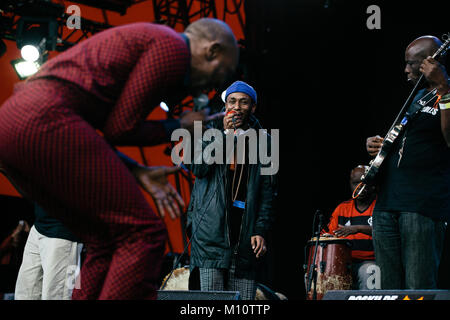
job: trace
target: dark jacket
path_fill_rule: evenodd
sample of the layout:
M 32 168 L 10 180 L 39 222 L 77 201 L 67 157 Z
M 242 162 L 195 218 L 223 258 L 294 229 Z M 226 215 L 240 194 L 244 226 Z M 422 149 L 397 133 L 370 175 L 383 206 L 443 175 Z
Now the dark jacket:
M 259 235 L 267 239 L 267 234 L 270 229 L 274 219 L 272 204 L 275 196 L 274 187 L 274 176 L 260 174 L 262 165 L 258 160 L 258 164 L 249 164 L 247 188 L 246 207 L 243 215 L 237 248 L 233 253 L 230 244 L 230 228 L 227 224 L 231 199 L 226 189 L 227 183 L 227 172 L 229 164 L 193 164 L 189 166 L 196 178 L 188 210 L 188 228 L 191 228 L 192 243 L 191 250 L 190 267 L 217 268 L 230 268 L 232 255 L 236 255 L 236 271 L 238 275 L 242 271 L 249 271 L 254 268 L 256 261 L 255 255 L 251 247 L 251 236 Z M 270 137 L 266 134 L 267 139 L 270 151 Z M 208 143 L 203 142 L 203 149 Z

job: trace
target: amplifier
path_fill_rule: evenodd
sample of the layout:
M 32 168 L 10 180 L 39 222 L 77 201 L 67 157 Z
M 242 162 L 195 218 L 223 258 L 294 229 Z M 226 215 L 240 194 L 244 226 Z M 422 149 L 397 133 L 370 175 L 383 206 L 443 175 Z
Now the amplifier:
M 348 300 L 371 301 L 375 301 L 377 300 L 381 301 L 404 300 L 450 300 L 450 290 L 331 290 L 326 292 L 322 300 Z

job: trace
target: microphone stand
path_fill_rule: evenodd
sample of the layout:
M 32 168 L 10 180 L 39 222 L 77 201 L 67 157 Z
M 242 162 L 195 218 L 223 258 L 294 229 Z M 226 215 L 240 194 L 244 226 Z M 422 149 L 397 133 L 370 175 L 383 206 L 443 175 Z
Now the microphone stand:
M 315 233 L 316 238 L 314 248 L 313 260 L 312 260 L 308 274 L 306 293 L 307 297 L 308 296 L 310 289 L 311 291 L 312 282 L 314 279 L 313 300 L 317 300 L 317 279 L 318 275 L 316 269 L 316 265 L 317 249 L 318 251 L 320 233 L 322 229 L 323 219 L 323 214 L 319 211 L 321 210 L 317 210 L 315 214 L 314 219 L 315 221 L 316 216 L 319 215 L 319 220 L 318 227 Z

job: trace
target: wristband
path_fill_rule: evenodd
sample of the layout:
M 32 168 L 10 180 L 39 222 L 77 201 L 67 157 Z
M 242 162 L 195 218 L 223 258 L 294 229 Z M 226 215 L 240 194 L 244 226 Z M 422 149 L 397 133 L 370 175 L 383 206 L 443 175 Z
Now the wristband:
M 446 93 L 448 94 L 443 95 L 441 98 L 440 102 L 445 104 L 446 103 L 450 102 L 450 93 Z
M 447 101 L 449 102 L 439 103 L 439 106 L 440 110 L 445 110 L 450 109 L 450 101 Z

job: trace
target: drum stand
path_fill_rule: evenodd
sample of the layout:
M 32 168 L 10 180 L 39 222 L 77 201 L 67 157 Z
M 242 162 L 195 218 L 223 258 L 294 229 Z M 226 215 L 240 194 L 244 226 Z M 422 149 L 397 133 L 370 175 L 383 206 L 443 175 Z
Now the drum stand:
M 312 282 L 314 279 L 313 300 L 317 300 L 317 280 L 318 274 L 316 270 L 316 260 L 317 252 L 319 244 L 320 233 L 322 229 L 323 219 L 323 214 L 318 210 L 317 209 L 315 217 L 318 213 L 319 217 L 319 220 L 318 227 L 315 233 L 316 240 L 315 243 L 314 253 L 313 257 L 308 274 L 306 293 L 306 297 L 308 296 L 309 292 L 311 289 Z

